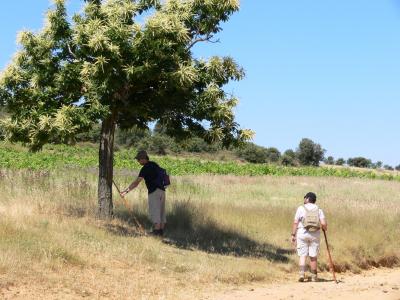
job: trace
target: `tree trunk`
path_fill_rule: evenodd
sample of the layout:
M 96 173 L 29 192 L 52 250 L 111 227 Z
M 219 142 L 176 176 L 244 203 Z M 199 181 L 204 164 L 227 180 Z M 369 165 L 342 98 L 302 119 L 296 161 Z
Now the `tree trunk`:
M 113 169 L 114 140 L 115 124 L 114 113 L 112 115 L 106 118 L 102 123 L 99 152 L 99 171 L 98 194 L 98 201 L 99 207 L 98 214 L 99 218 L 104 219 L 112 218 L 113 210 L 112 191 Z

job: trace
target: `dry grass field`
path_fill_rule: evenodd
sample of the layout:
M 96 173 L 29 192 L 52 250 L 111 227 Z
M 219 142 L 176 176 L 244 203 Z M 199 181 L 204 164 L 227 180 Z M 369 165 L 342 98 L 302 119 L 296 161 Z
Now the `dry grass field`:
M 107 222 L 96 220 L 96 175 L 79 171 L 36 172 L 3 170 L 0 175 L 0 294 L 15 298 L 46 298 L 73 299 L 82 297 L 126 299 L 198 299 L 207 294 L 227 287 L 255 282 L 271 282 L 292 279 L 297 270 L 297 259 L 289 242 L 291 223 L 296 209 L 302 202 L 302 196 L 310 190 L 318 194 L 317 204 L 325 211 L 329 226 L 328 234 L 337 270 L 357 273 L 372 266 L 398 266 L 400 261 L 399 237 L 400 231 L 400 182 L 358 179 L 294 177 L 191 176 L 175 177 L 167 195 L 168 227 L 165 241 L 156 238 L 141 236 L 135 226 L 134 217 L 149 229 L 146 208 L 146 191 L 144 185 L 128 195 L 128 207 L 115 195 L 115 219 Z M 134 177 L 116 173 L 116 182 L 124 188 Z M 319 263 L 321 271 L 327 270 L 326 253 L 323 246 Z

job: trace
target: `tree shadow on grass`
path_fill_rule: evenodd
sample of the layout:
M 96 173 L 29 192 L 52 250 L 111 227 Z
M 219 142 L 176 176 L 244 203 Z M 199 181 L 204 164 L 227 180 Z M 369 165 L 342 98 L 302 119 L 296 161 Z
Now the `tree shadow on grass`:
M 178 201 L 173 204 L 173 208 L 167 215 L 167 225 L 164 242 L 179 248 L 190 250 L 196 250 L 225 255 L 230 255 L 240 257 L 252 257 L 265 258 L 272 261 L 285 263 L 289 262 L 289 250 L 280 248 L 266 243 L 260 243 L 232 229 L 221 228 L 216 222 L 202 212 L 204 211 L 193 205 L 188 201 Z M 126 222 L 135 227 L 135 217 L 143 226 L 152 227 L 146 215 L 135 212 L 121 211 L 117 211 L 114 216 Z
M 120 235 L 133 236 L 141 236 L 144 234 L 140 228 L 141 226 L 144 231 L 146 227 L 147 228 L 151 228 L 152 225 L 147 215 L 144 214 L 137 211 L 129 210 L 125 209 L 121 210 L 114 210 L 114 218 L 122 221 L 127 224 L 131 228 L 127 231 L 125 226 L 116 226 L 119 227 L 123 227 L 123 229 L 119 229 L 114 226 L 114 230 L 107 228 L 111 233 L 116 233 Z
M 116 224 L 109 224 L 111 223 L 104 225 L 104 228 L 109 232 L 115 235 L 122 236 L 124 236 L 137 237 L 141 235 L 139 231 L 135 228 L 120 225 Z

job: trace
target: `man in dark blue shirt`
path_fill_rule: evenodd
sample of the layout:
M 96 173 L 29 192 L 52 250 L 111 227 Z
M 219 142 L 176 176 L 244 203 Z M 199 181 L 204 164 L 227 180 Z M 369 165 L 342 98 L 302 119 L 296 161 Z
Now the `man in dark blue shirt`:
M 136 180 L 131 183 L 128 188 L 121 192 L 121 196 L 125 196 L 130 191 L 138 186 L 140 182 L 144 180 L 148 191 L 148 202 L 149 212 L 150 218 L 153 224 L 153 234 L 162 236 L 164 233 L 164 229 L 166 221 L 165 206 L 166 195 L 165 194 L 165 187 L 160 184 L 159 175 L 159 167 L 157 163 L 150 161 L 148 155 L 146 151 L 139 151 L 135 158 L 136 158 L 139 163 L 142 167 Z

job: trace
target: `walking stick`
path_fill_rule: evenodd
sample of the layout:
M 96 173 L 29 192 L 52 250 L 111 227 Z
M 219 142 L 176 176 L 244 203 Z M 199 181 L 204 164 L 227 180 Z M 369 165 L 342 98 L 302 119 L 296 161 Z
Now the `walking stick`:
M 330 266 L 331 271 L 333 275 L 335 283 L 338 284 L 338 282 L 335 275 L 334 266 L 331 255 L 328 242 L 326 232 L 327 231 L 323 230 L 324 235 L 327 248 L 328 255 Z
M 141 224 L 137 219 L 134 214 L 132 214 L 134 221 L 139 230 L 142 234 L 146 236 L 147 235 L 146 232 Z M 122 196 L 120 190 L 114 181 L 113 179 L 112 181 L 118 192 L 120 196 L 124 202 L 125 206 L 128 210 L 129 211 L 128 203 L 127 202 L 126 198 Z

